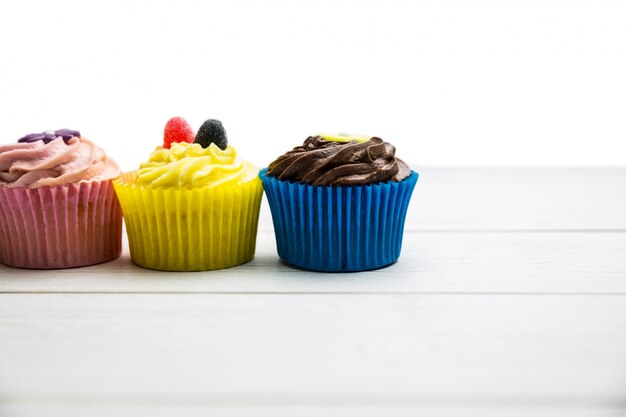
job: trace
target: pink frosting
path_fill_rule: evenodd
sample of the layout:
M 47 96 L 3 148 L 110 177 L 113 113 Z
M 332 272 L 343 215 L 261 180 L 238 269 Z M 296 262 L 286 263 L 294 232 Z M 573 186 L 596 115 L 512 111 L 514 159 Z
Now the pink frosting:
M 92 142 L 84 138 L 74 137 L 65 142 L 62 138 L 58 138 L 45 145 L 43 141 L 38 141 L 30 143 L 19 143 L 0 146 L 0 186 L 33 188 L 48 186 L 66 185 L 83 181 L 100 181 L 112 179 L 120 175 L 120 169 L 116 162 L 106 156 L 103 150 Z

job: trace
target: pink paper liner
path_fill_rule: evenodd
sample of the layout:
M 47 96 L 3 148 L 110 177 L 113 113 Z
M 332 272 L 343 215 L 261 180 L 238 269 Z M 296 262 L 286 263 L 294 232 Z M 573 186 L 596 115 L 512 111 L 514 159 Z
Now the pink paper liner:
M 119 257 L 121 250 L 122 216 L 120 206 L 111 181 L 107 180 L 33 189 L 0 187 L 0 262 L 9 266 L 33 269 L 52 269 L 85 266 L 108 261 Z

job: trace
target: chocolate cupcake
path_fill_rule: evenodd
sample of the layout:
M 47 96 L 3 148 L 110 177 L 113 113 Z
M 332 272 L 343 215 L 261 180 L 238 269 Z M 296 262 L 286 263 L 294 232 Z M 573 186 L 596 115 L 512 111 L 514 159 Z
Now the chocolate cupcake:
M 407 164 L 395 156 L 395 147 L 379 138 L 355 139 L 347 137 L 311 136 L 304 143 L 276 159 L 260 175 L 271 209 L 279 256 L 287 263 L 303 269 L 332 272 L 369 270 L 383 267 L 395 262 L 400 256 L 404 225 L 409 201 L 419 175 L 410 169 Z

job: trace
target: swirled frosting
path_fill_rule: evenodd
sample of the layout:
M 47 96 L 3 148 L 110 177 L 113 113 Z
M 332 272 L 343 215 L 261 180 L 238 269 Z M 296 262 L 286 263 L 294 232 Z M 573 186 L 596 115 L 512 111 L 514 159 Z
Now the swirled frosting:
M 311 136 L 306 139 L 303 144 L 281 156 L 268 166 L 267 173 L 272 176 L 284 180 L 295 181 L 312 185 L 362 185 L 388 181 L 400 181 L 410 175 L 410 169 L 407 164 L 395 156 L 395 147 L 375 136 L 366 141 L 339 141 L 327 140 L 320 136 Z
M 213 144 L 204 149 L 201 145 L 182 142 L 172 144 L 170 149 L 165 149 L 159 146 L 150 156 L 149 161 L 141 164 L 137 174 L 137 185 L 149 185 L 154 188 L 159 187 L 194 187 L 199 186 L 214 187 L 222 185 L 236 185 L 256 178 L 259 170 L 253 164 L 239 159 L 234 148 L 230 146 L 223 150 Z
M 103 150 L 92 142 L 84 138 L 74 136 L 66 141 L 62 136 L 47 143 L 42 140 L 0 146 L 0 185 L 12 188 L 18 187 L 37 188 L 48 186 L 66 185 L 83 181 L 108 180 L 117 177 L 120 173 L 119 166 L 111 159 L 107 157 Z

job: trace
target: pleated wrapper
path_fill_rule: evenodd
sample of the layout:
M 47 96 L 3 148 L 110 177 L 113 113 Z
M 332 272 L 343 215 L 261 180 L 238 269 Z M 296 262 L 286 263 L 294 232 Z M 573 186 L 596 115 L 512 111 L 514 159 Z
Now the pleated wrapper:
M 377 269 L 394 263 L 400 256 L 406 215 L 410 199 L 419 175 L 412 171 L 410 176 L 399 182 L 388 182 L 358 186 L 316 186 L 277 179 L 267 174 L 267 170 L 263 169 L 260 174 L 272 214 L 278 254 L 283 261 L 298 268 L 315 271 L 338 272 L 359 271 Z
M 32 189 L 0 186 L 0 262 L 9 266 L 32 269 L 55 269 L 85 266 L 109 261 L 119 257 L 121 252 L 122 214 L 111 180 L 104 181 L 87 181 L 74 184 Z
M 259 214 L 263 188 L 258 178 L 236 186 L 176 188 L 154 188 L 144 185 L 136 185 L 137 171 L 123 174 L 114 184 L 122 208 L 128 235 L 132 261 L 141 267 L 167 271 L 195 271 L 220 269 L 235 266 L 249 261 L 254 258 Z

